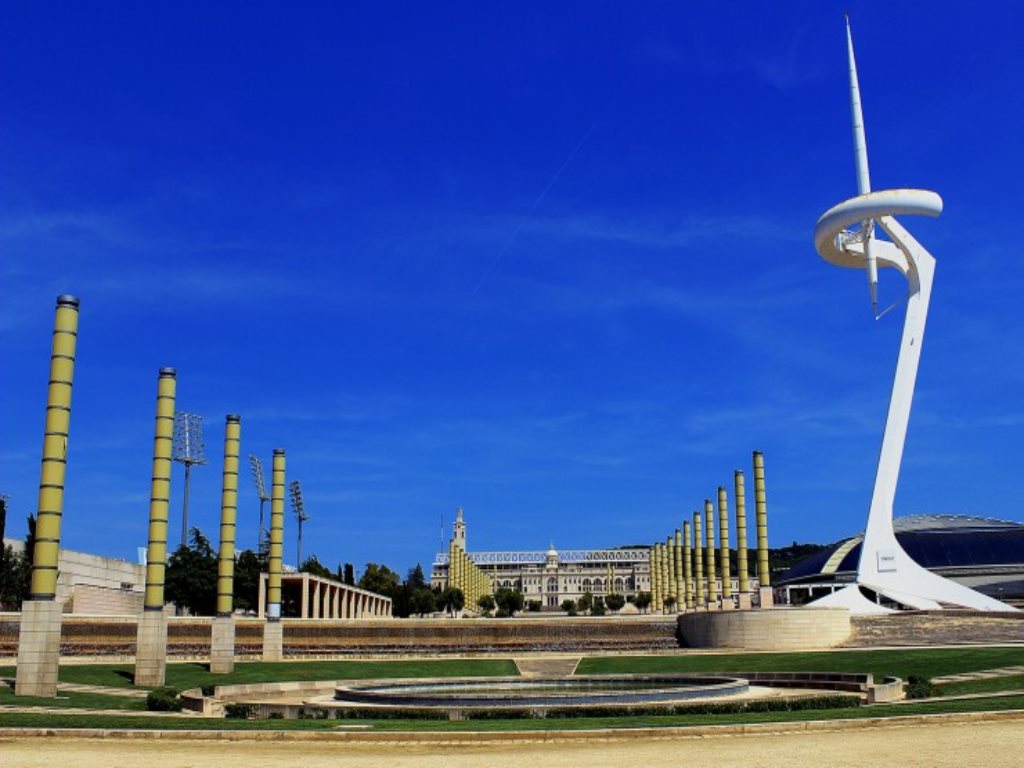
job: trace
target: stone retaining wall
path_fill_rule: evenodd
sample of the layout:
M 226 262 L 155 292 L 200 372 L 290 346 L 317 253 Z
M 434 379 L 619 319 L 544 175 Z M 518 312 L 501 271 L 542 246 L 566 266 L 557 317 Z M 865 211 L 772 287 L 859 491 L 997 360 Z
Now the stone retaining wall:
M 840 644 L 848 638 L 851 632 L 849 611 L 844 608 L 808 608 L 804 607 L 692 613 L 680 615 L 678 621 L 680 644 L 685 647 L 777 651 L 829 648 Z
M 672 617 L 557 619 L 347 620 L 283 620 L 285 657 L 408 654 L 429 655 L 545 651 L 551 652 L 642 651 L 678 648 Z M 64 615 L 60 650 L 63 656 L 131 656 L 135 655 L 136 617 L 88 617 Z M 168 619 L 168 656 L 185 658 L 210 656 L 212 619 L 175 617 Z M 240 656 L 258 656 L 262 651 L 262 619 L 240 618 L 236 620 L 235 651 Z M 16 657 L 19 614 L 0 614 L 0 657 Z

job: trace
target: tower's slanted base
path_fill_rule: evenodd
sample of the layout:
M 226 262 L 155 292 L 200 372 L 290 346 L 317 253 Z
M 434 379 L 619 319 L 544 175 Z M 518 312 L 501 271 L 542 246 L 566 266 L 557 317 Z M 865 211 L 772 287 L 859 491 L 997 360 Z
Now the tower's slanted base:
M 964 608 L 986 611 L 1017 611 L 1014 607 L 931 572 L 920 566 L 894 540 L 881 558 L 876 554 L 876 562 L 885 562 L 886 571 L 858 575 L 855 583 L 811 603 L 814 607 L 847 607 L 853 615 L 865 615 L 889 613 L 895 611 L 868 598 L 862 588 L 907 608 L 921 610 L 936 610 L 949 607 Z
M 55 697 L 57 692 L 62 611 L 61 605 L 53 600 L 28 600 L 23 603 L 20 621 L 15 691 L 16 695 Z

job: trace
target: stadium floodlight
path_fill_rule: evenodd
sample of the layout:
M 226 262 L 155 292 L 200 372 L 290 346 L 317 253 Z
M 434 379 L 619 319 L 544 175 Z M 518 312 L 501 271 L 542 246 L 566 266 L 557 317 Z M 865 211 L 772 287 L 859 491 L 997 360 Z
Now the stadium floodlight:
M 264 553 L 266 548 L 267 534 L 265 527 L 265 503 L 271 499 L 266 491 L 266 484 L 261 459 L 253 453 L 249 457 L 251 473 L 260 502 L 259 524 L 258 545 L 257 549 L 260 554 Z
M 296 567 L 300 569 L 302 562 L 302 530 L 303 522 L 309 519 L 309 515 L 304 511 L 304 504 L 300 482 L 294 479 L 289 485 L 290 498 L 293 511 L 297 519 L 298 525 L 297 562 Z
M 190 473 L 192 465 L 202 465 L 207 463 L 203 434 L 203 427 L 202 416 L 198 414 L 182 412 L 175 412 L 175 419 L 172 446 L 172 460 L 184 464 L 185 470 L 185 479 L 182 524 L 181 546 L 187 545 L 188 539 L 188 513 L 189 501 Z

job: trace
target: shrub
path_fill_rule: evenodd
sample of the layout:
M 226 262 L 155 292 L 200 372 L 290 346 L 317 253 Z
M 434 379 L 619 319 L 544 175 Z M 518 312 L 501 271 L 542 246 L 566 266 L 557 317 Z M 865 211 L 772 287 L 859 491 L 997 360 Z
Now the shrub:
M 570 616 L 577 616 L 577 609 L 576 602 L 570 599 L 562 600 L 561 609 L 565 612 Z
M 937 691 L 936 687 L 929 678 L 912 675 L 908 677 L 906 689 L 906 697 L 909 699 L 918 699 L 927 698 L 936 695 Z
M 151 690 L 147 695 L 146 700 L 146 708 L 150 711 L 181 711 L 182 705 L 179 696 L 179 691 L 171 687 L 162 687 Z
M 540 600 L 530 600 L 526 602 L 526 607 L 528 612 L 540 612 L 542 608 L 542 604 Z
M 280 720 L 284 719 L 284 714 L 280 711 L 269 712 L 268 719 L 276 720 Z
M 229 703 L 224 706 L 225 718 L 230 719 L 248 719 L 254 714 L 255 708 L 249 705 L 233 703 Z

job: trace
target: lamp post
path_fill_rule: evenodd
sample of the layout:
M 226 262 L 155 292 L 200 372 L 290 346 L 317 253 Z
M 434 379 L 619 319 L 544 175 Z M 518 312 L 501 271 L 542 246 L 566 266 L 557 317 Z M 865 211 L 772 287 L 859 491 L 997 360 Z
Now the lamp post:
M 182 547 L 188 544 L 188 518 L 190 475 L 191 466 L 197 464 L 201 465 L 207 463 L 203 435 L 202 416 L 194 413 L 176 412 L 174 425 L 172 449 L 172 459 L 185 466 L 185 475 L 181 543 Z

